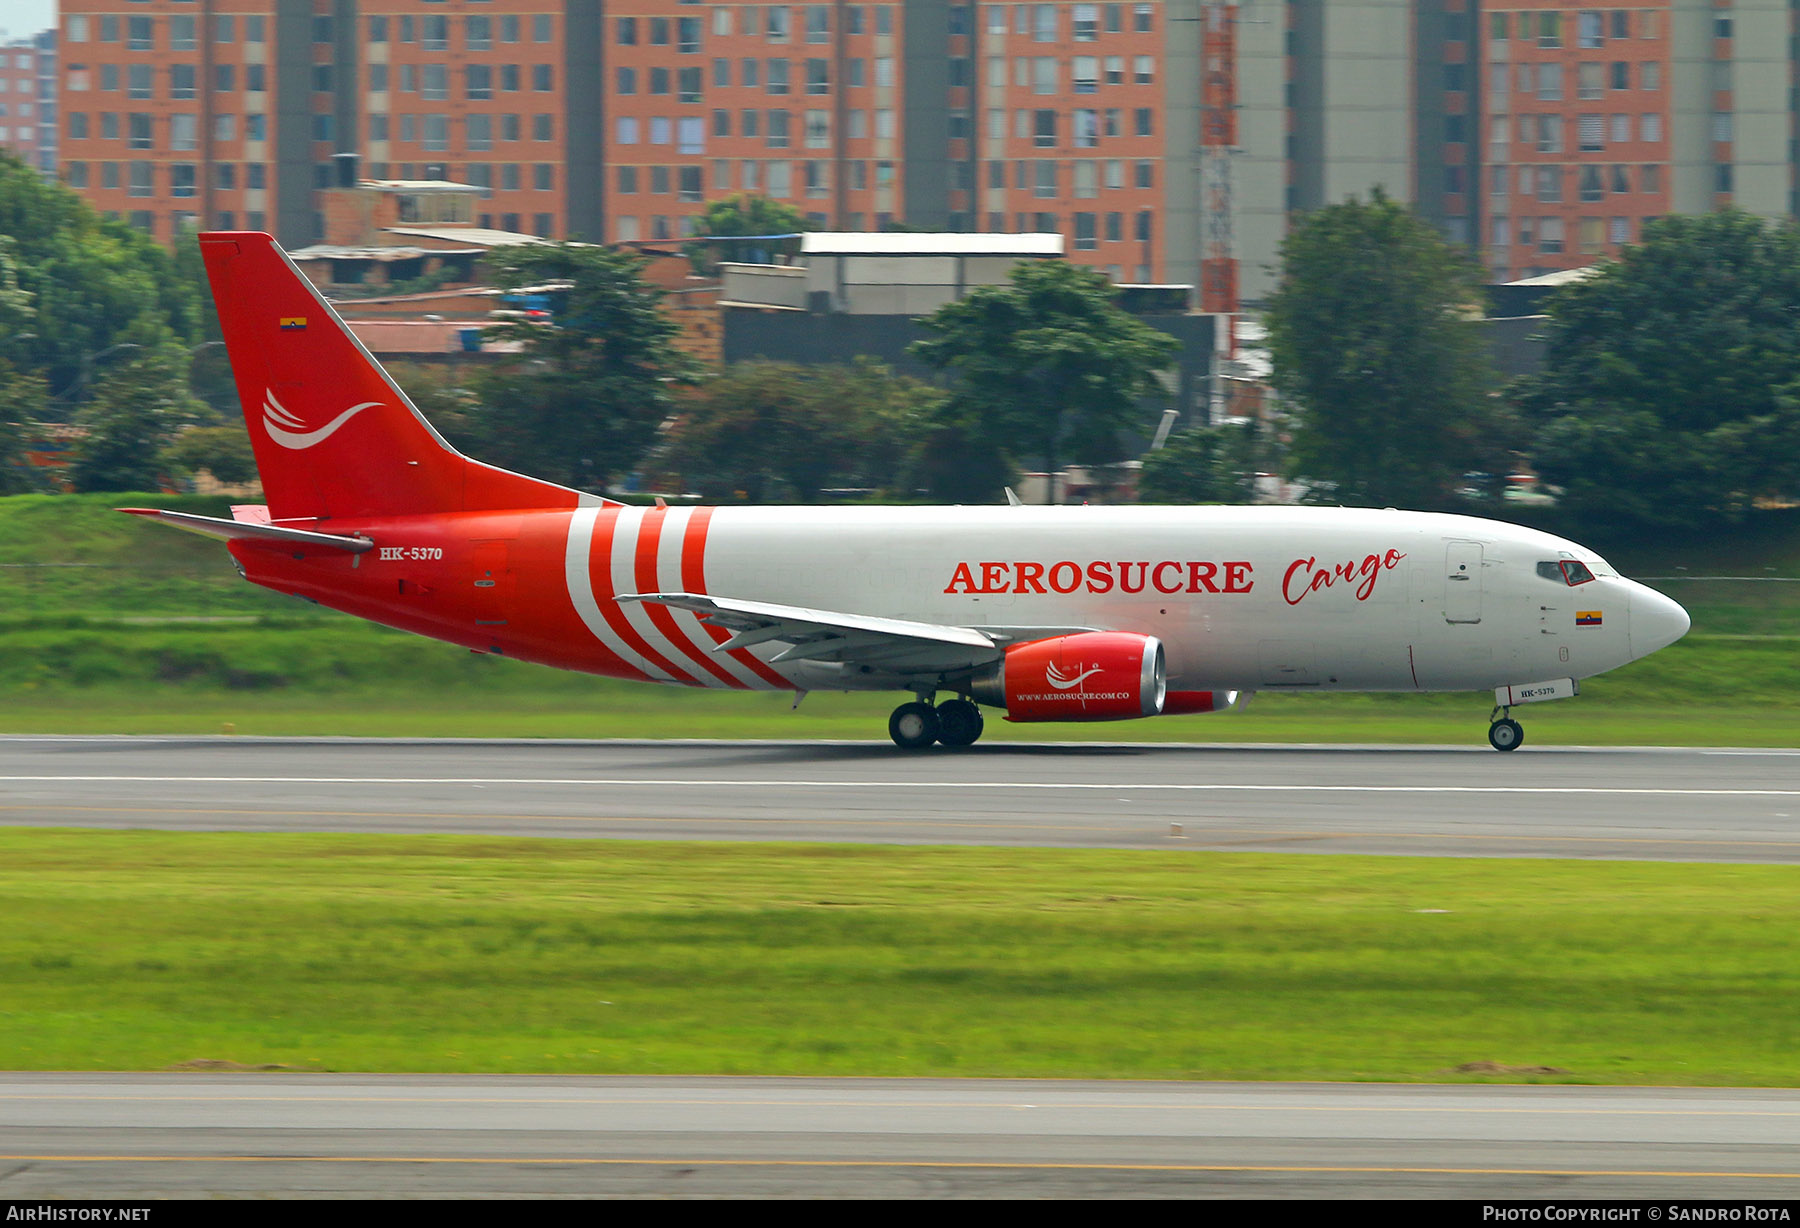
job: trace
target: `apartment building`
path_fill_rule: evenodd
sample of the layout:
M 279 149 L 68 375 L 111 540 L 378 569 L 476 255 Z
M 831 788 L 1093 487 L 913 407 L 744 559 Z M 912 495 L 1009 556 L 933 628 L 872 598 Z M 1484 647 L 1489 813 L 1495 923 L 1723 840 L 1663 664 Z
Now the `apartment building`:
M 57 115 L 56 31 L 46 31 L 30 37 L 10 40 L 0 45 L 0 148 L 8 149 L 30 165 L 48 175 L 56 172 L 59 125 Z
M 555 235 L 598 235 L 598 0 L 62 0 L 64 179 L 94 203 L 167 241 L 188 226 L 266 228 L 291 247 L 313 242 L 323 232 L 321 193 L 342 178 L 338 164 L 355 155 L 375 177 L 460 179 L 483 188 L 482 214 L 493 227 Z
M 1478 252 L 1494 276 L 1507 279 L 1586 263 L 1638 237 L 1645 218 L 1731 203 L 1774 217 L 1800 205 L 1795 136 L 1795 8 L 1774 0 L 1267 0 L 1104 3 L 702 3 L 697 0 L 63 0 L 61 173 L 96 204 L 168 240 L 185 224 L 265 228 L 295 247 L 322 235 L 321 194 L 356 166 L 373 179 L 461 181 L 480 189 L 475 218 L 483 228 L 614 242 L 680 240 L 717 196 L 748 190 L 793 203 L 819 229 L 1060 232 L 1069 256 L 1125 282 L 1198 283 L 1203 260 L 1228 245 L 1248 302 L 1268 293 L 1280 243 L 1296 213 L 1381 187 Z M 1214 33 L 1229 22 L 1232 143 L 1209 141 L 1207 93 L 1222 78 Z
M 1481 12 L 1485 97 L 1481 106 L 1482 191 L 1480 248 L 1496 279 L 1526 277 L 1587 264 L 1640 237 L 1644 221 L 1671 212 L 1702 212 L 1730 204 L 1773 218 L 1794 210 L 1792 9 L 1780 0 L 1601 0 L 1573 9 L 1544 0 L 1506 0 Z

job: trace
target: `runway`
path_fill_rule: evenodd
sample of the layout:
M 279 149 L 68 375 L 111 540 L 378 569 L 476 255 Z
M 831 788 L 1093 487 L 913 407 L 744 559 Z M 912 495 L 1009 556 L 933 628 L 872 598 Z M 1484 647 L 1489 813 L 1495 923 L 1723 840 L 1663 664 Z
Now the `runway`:
M 1525 748 L 1506 756 L 1481 748 L 1195 746 L 1156 744 L 997 744 L 956 752 L 908 754 L 885 743 L 440 741 L 13 737 L 0 739 L 0 824 L 250 831 L 451 832 L 533 836 L 709 840 L 801 840 L 1428 855 L 1800 862 L 1800 750 Z
M 0 1199 L 246 1196 L 532 1196 L 935 1197 L 1676 1198 L 1793 1199 L 1800 1194 L 1800 1091 L 1757 1090 L 1063 1082 L 998 1080 L 647 1079 L 337 1075 L 0 1075 Z
M 1058 1197 L 1800 1198 L 1800 1092 L 1787 1090 L 740 1079 L 632 1079 L 290 1074 L 0 1074 L 0 1198 L 185 1196 Z M 209 831 L 455 832 L 574 838 L 849 841 L 1141 849 L 1800 862 L 1800 751 L 1525 748 L 1508 756 L 1471 748 L 1000 744 L 958 753 L 905 754 L 884 743 L 549 742 L 0 737 L 0 824 Z

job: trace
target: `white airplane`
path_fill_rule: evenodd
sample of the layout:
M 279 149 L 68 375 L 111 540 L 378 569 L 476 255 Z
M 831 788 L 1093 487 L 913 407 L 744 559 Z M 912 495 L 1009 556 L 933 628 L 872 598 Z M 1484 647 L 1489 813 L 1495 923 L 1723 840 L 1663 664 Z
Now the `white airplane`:
M 1478 518 L 1401 511 L 1286 507 L 634 507 L 490 467 L 461 455 L 442 439 L 267 234 L 219 232 L 199 236 L 268 502 L 226 520 L 151 509 L 126 510 L 224 540 L 249 581 L 389 625 L 470 648 L 578 671 L 676 685 L 746 690 L 888 690 L 913 694 L 893 711 L 888 731 L 900 748 L 967 747 L 982 735 L 984 704 L 1019 722 L 1118 720 L 1223 711 L 1255 691 L 1494 691 L 1489 743 L 1512 751 L 1523 739 L 1513 706 L 1576 695 L 1579 681 L 1650 654 L 1682 637 L 1690 621 L 1678 603 L 1620 575 L 1592 551 L 1546 533 Z

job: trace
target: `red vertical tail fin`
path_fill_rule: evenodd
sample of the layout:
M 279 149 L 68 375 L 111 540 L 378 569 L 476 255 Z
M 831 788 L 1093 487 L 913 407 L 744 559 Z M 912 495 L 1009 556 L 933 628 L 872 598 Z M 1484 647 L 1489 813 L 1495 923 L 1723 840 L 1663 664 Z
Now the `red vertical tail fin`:
M 207 232 L 199 240 L 271 516 L 276 519 L 355 519 L 440 512 L 568 507 L 605 501 L 570 489 L 487 466 L 462 455 L 440 436 L 269 235 L 251 232 Z

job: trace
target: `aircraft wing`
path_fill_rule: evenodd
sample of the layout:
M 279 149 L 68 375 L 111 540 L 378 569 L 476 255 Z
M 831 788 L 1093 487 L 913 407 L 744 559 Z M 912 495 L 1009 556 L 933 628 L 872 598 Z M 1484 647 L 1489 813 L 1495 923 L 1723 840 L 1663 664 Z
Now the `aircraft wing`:
M 654 603 L 688 610 L 707 623 L 733 632 L 713 650 L 725 652 L 769 642 L 788 644 L 770 663 L 803 660 L 835 661 L 869 666 L 897 674 L 933 674 L 972 669 L 1001 657 L 1007 644 L 1096 629 L 1089 627 L 989 626 L 954 626 L 716 596 L 681 593 L 620 594 L 617 600 Z
M 996 639 L 981 630 L 731 598 L 683 593 L 620 594 L 618 600 L 654 603 L 689 610 L 703 621 L 734 633 L 713 650 L 721 653 L 774 641 L 789 646 L 769 660 L 773 663 L 806 660 L 836 661 L 864 664 L 899 673 L 939 672 L 971 668 L 997 658 L 1002 652 Z

